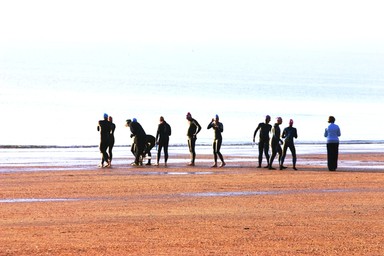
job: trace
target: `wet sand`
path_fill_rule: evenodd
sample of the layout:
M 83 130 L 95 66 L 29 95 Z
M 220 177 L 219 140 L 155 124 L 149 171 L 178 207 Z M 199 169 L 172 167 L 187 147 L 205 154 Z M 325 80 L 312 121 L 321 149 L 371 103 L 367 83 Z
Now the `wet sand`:
M 89 170 L 51 171 L 45 166 L 42 171 L 24 172 L 0 172 L 0 255 L 382 255 L 384 251 L 384 170 L 377 167 L 384 163 L 384 153 L 366 154 L 341 154 L 339 160 L 365 163 L 373 168 L 340 167 L 337 172 L 330 172 L 322 165 L 316 165 L 317 161 L 324 160 L 325 155 L 312 155 L 300 156 L 301 160 L 312 164 L 298 165 L 299 170 L 295 171 L 291 168 L 281 171 L 255 168 L 255 162 L 231 161 L 227 155 L 228 165 L 224 168 L 209 168 L 210 162 L 198 162 L 196 167 L 186 167 L 184 163 L 173 164 L 168 167 L 146 167 L 116 166 L 110 169 L 93 168 Z M 212 156 L 197 156 L 208 160 Z M 288 157 L 285 165 L 292 166 Z

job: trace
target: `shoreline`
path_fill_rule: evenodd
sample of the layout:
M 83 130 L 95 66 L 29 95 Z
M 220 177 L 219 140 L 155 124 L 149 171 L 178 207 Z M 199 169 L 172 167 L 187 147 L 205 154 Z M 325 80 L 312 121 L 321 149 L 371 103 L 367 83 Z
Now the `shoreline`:
M 21 172 L 39 172 L 43 171 L 56 172 L 71 171 L 75 172 L 79 171 L 96 170 L 124 171 L 124 170 L 141 172 L 145 170 L 155 172 L 159 170 L 166 169 L 170 171 L 176 171 L 179 169 L 188 169 L 191 173 L 195 169 L 203 169 L 206 171 L 224 171 L 227 169 L 242 169 L 247 168 L 257 170 L 256 166 L 258 165 L 256 156 L 230 156 L 224 155 L 226 166 L 222 168 L 211 168 L 213 161 L 212 155 L 206 154 L 199 154 L 196 160 L 196 166 L 188 168 L 189 154 L 179 154 L 175 155 L 171 155 L 165 168 L 163 156 L 160 160 L 159 166 L 154 165 L 156 158 L 152 158 L 152 165 L 149 166 L 145 165 L 146 159 L 143 166 L 135 167 L 130 165 L 135 159 L 131 156 L 114 158 L 112 168 L 98 168 L 99 159 L 89 159 L 85 161 L 76 159 L 63 159 L 57 162 L 50 160 L 45 163 L 38 162 L 0 164 L 0 173 Z M 339 154 L 338 171 L 349 172 L 347 171 L 360 172 L 384 172 L 384 153 L 379 152 L 377 153 L 345 153 Z M 298 155 L 298 159 L 296 165 L 299 170 L 305 169 L 309 171 L 327 170 L 327 158 L 326 154 L 308 154 L 304 155 Z M 284 165 L 291 169 L 292 165 L 291 155 L 288 153 Z M 273 165 L 278 172 L 278 164 L 276 158 Z M 266 165 L 266 161 L 264 157 L 262 166 Z M 259 170 L 272 171 L 261 167 Z
M 50 145 L 25 145 L 19 144 L 21 145 L 0 145 L 0 149 L 31 149 L 36 148 L 34 149 L 55 148 L 98 148 L 98 145 L 58 145 L 54 144 Z M 376 145 L 374 144 L 380 145 L 384 144 L 384 140 L 350 140 L 346 141 L 340 141 L 340 145 Z M 244 141 L 237 142 L 227 142 L 222 144 L 223 147 L 250 146 L 255 145 L 255 143 Z M 326 143 L 323 141 L 295 141 L 295 145 L 323 145 Z M 170 148 L 188 147 L 187 143 L 174 143 L 169 145 Z M 202 147 L 211 146 L 210 142 L 206 143 L 197 143 L 195 147 Z M 120 145 L 113 146 L 117 148 L 126 147 L 130 147 L 130 144 Z

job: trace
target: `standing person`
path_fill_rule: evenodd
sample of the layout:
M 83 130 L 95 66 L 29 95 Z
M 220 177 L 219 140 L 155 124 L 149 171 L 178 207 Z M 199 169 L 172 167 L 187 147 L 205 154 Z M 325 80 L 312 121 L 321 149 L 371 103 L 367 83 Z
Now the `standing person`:
M 187 165 L 192 166 L 196 165 L 195 164 L 196 153 L 195 152 L 195 145 L 197 137 L 197 134 L 200 132 L 201 128 L 200 124 L 194 119 L 193 119 L 191 114 L 188 112 L 186 116 L 186 118 L 188 121 L 189 125 L 187 133 L 189 150 L 190 151 L 191 159 L 190 163 Z
M 259 123 L 254 133 L 253 138 L 253 142 L 255 142 L 255 138 L 258 131 L 260 130 L 259 137 L 259 142 L 258 147 L 259 151 L 258 162 L 259 163 L 258 168 L 261 168 L 263 152 L 263 150 L 267 161 L 267 166 L 264 167 L 267 168 L 269 167 L 269 162 L 270 158 L 269 153 L 269 142 L 270 138 L 269 135 L 271 131 L 272 127 L 269 123 L 271 119 L 271 118 L 268 114 L 265 119 L 265 123 Z
M 109 165 L 109 160 L 107 152 L 107 149 L 109 145 L 109 139 L 111 128 L 110 122 L 108 120 L 108 116 L 105 112 L 104 117 L 104 119 L 99 121 L 98 124 L 97 129 L 100 133 L 100 141 L 99 148 L 101 155 L 101 162 L 98 167 L 105 167 Z M 105 166 L 104 163 L 108 163 Z
M 109 115 L 108 120 L 110 123 L 110 132 L 109 137 L 108 148 L 109 160 L 108 167 L 111 167 L 112 157 L 113 157 L 112 152 L 112 150 L 114 146 L 115 140 L 114 136 L 114 132 L 116 127 L 114 123 L 113 124 L 113 119 L 111 115 L 110 117 Z
M 156 143 L 158 146 L 157 158 L 157 162 L 156 165 L 159 165 L 161 154 L 162 149 L 164 148 L 164 156 L 165 166 L 167 166 L 168 156 L 169 136 L 171 136 L 171 126 L 165 121 L 163 116 L 161 116 L 156 135 Z
M 146 156 L 147 156 L 148 161 L 146 165 L 151 165 L 151 149 L 155 146 L 156 142 L 156 140 L 154 136 L 152 135 L 146 135 L 146 142 L 144 152 L 143 154 Z
M 134 148 L 135 158 L 135 162 L 131 165 L 136 166 L 142 165 L 143 153 L 145 149 L 146 139 L 146 134 L 139 122 L 137 122 L 136 118 L 133 118 L 133 120 L 128 119 L 126 125 L 130 128 L 131 134 L 132 132 L 131 137 L 134 137 L 134 142 L 135 146 Z
M 224 161 L 223 157 L 220 151 L 220 150 L 222 143 L 222 139 L 223 125 L 220 121 L 219 123 L 219 117 L 217 114 L 208 125 L 207 129 L 213 128 L 214 132 L 213 150 L 214 158 L 214 163 L 212 167 L 217 167 L 217 159 L 218 155 L 221 161 L 221 165 L 218 167 L 223 167 L 226 165 Z
M 282 149 L 280 145 L 280 143 L 283 144 L 283 142 L 280 137 L 281 135 L 281 131 L 279 125 L 282 124 L 282 118 L 280 117 L 279 116 L 276 120 L 276 122 L 273 127 L 272 130 L 271 146 L 272 150 L 272 155 L 270 159 L 269 167 L 270 171 L 276 169 L 272 167 L 273 162 L 276 155 L 279 154 L 278 160 L 279 162 L 279 166 L 281 163 Z
M 296 151 L 294 143 L 294 138 L 298 139 L 297 138 L 297 129 L 293 127 L 293 123 L 294 123 L 292 119 L 290 119 L 289 123 L 289 127 L 287 127 L 283 130 L 282 137 L 283 138 L 285 138 L 283 149 L 282 158 L 281 156 L 280 170 L 287 168 L 283 166 L 283 165 L 286 155 L 288 147 L 290 150 L 292 155 L 293 167 L 294 170 L 297 170 L 296 165 L 297 158 L 296 155 Z
M 335 117 L 331 116 L 329 116 L 328 121 L 329 125 L 325 130 L 324 136 L 327 138 L 327 162 L 329 171 L 335 171 L 337 168 L 338 159 L 339 139 L 338 137 L 342 135 L 341 134 L 340 129 L 338 125 L 334 124 L 335 120 Z

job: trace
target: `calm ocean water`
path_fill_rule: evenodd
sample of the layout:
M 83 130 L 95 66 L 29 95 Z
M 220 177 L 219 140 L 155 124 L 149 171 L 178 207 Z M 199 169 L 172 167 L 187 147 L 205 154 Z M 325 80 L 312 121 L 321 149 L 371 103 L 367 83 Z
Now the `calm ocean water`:
M 124 126 L 126 119 L 136 117 L 147 133 L 155 135 L 159 117 L 163 115 L 173 128 L 171 144 L 181 145 L 186 144 L 185 134 L 187 129 L 186 113 L 190 112 L 203 128 L 198 137 L 198 143 L 206 144 L 211 142 L 214 133 L 206 127 L 214 115 L 218 114 L 224 125 L 224 143 L 249 144 L 252 140 L 254 130 L 259 122 L 263 122 L 266 114 L 272 115 L 273 121 L 278 115 L 283 118 L 283 129 L 291 118 L 295 120 L 294 126 L 298 129 L 298 143 L 324 142 L 323 134 L 328 115 L 334 115 L 341 128 L 341 141 L 382 141 L 382 115 L 384 92 L 384 54 L 362 49 L 333 50 L 329 49 L 278 49 L 274 48 L 207 46 L 170 47 L 158 46 L 127 46 L 106 45 L 83 47 L 79 46 L 2 49 L 0 57 L 0 103 L 3 114 L 3 123 L 0 127 L 0 145 L 98 145 L 99 135 L 96 130 L 97 121 L 102 118 L 104 111 L 112 116 L 116 125 L 116 145 L 130 145 L 129 129 Z

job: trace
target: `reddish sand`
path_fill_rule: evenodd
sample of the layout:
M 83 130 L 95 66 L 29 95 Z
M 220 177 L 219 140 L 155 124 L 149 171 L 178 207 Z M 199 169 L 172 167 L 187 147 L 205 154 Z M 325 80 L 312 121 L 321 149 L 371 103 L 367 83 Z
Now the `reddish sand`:
M 384 170 L 377 169 L 361 170 L 344 168 L 335 172 L 329 172 L 322 166 L 298 166 L 298 171 L 287 169 L 283 171 L 259 169 L 244 163 L 230 164 L 224 168 L 212 169 L 198 163 L 196 167 L 186 167 L 180 164 L 167 167 L 118 167 L 85 171 L 52 171 L 0 173 L 0 255 L 383 255 L 384 248 Z M 384 154 L 344 154 L 339 159 L 384 163 Z M 324 159 L 324 155 L 300 156 L 309 160 Z

